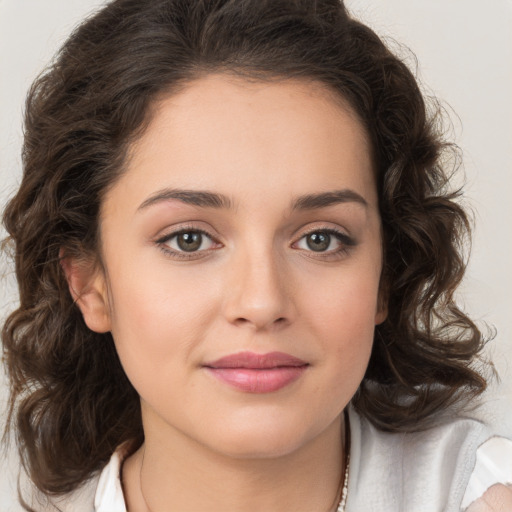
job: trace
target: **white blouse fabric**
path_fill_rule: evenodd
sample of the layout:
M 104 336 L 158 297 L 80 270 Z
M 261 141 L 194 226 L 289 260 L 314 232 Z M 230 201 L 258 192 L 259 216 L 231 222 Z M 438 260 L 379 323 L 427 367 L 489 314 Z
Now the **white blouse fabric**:
M 484 426 L 475 420 L 462 419 L 416 434 L 391 434 L 378 431 L 351 409 L 349 414 L 351 434 L 351 461 L 346 512 L 450 512 L 459 512 L 464 510 L 495 483 L 512 484 L 512 441 L 503 437 L 489 437 Z M 121 465 L 125 455 L 122 448 L 114 453 L 109 463 L 102 471 L 97 484 L 94 502 L 94 512 L 127 512 L 120 480 Z
M 121 446 L 112 456 L 108 464 L 102 471 L 99 479 L 94 502 L 94 508 L 95 512 L 126 512 L 126 507 L 120 478 L 122 462 L 125 456 Z
M 469 505 L 479 498 L 493 485 L 497 483 L 512 485 L 512 440 L 505 438 L 496 436 L 491 438 L 479 447 L 476 454 L 476 463 L 475 468 L 471 475 L 462 503 L 462 510 L 466 509 Z

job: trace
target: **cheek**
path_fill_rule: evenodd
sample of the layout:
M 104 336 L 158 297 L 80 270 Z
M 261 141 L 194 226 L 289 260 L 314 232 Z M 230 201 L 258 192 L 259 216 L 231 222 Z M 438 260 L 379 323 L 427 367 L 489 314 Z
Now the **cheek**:
M 325 360 L 335 381 L 341 374 L 344 381 L 351 384 L 355 391 L 366 370 L 373 343 L 378 297 L 378 276 L 372 276 L 373 272 L 359 272 L 355 267 L 331 276 L 323 281 L 317 277 L 312 288 L 313 280 L 303 288 L 311 292 L 302 294 L 300 310 L 304 312 L 302 318 L 309 330 L 328 356 Z
M 154 260 L 150 262 L 120 262 L 111 266 L 115 269 L 114 274 L 110 275 L 111 310 L 114 329 L 125 334 L 130 338 L 145 332 L 148 338 L 159 333 L 168 336 L 177 331 L 185 334 L 189 330 L 201 324 L 212 312 L 212 296 L 215 292 L 212 286 L 206 286 L 203 273 L 184 267 L 172 272 L 172 268 L 166 261 L 154 263 Z
M 300 309 L 308 313 L 309 319 L 319 327 L 335 336 L 338 335 L 345 338 L 359 335 L 364 338 L 374 331 L 378 300 L 379 280 L 374 271 L 367 271 L 354 268 L 347 268 L 321 278 L 313 275 L 307 278 L 308 282 L 301 285 L 305 292 L 301 294 L 302 305 Z
M 134 273 L 123 272 L 124 265 L 114 266 L 116 275 L 111 275 L 111 315 L 112 333 L 120 359 L 128 376 L 136 388 L 147 380 L 147 376 L 168 375 L 178 375 L 191 359 L 194 349 L 204 338 L 213 319 L 218 314 L 212 288 L 204 287 L 205 283 L 193 277 L 192 273 L 180 272 L 170 274 L 169 269 L 162 269 L 157 266 L 135 267 L 141 269 Z

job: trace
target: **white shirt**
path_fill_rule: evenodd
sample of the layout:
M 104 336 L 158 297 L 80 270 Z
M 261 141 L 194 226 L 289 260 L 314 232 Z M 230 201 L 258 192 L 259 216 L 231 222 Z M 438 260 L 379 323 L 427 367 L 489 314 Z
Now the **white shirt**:
M 351 434 L 351 460 L 346 512 L 447 512 L 464 510 L 475 500 L 482 496 L 489 487 L 497 483 L 512 484 L 512 441 L 503 437 L 485 437 L 485 427 L 475 420 L 461 419 L 423 432 L 411 434 L 391 434 L 378 431 L 368 422 L 351 410 L 349 415 Z M 121 448 L 115 452 L 99 477 L 94 502 L 94 512 L 127 512 L 120 480 L 120 471 L 124 454 Z

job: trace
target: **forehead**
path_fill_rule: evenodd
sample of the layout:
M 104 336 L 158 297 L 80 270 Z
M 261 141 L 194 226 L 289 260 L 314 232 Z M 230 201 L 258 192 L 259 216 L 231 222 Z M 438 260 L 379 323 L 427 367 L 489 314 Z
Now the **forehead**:
M 371 154 L 366 131 L 351 108 L 339 95 L 317 82 L 293 80 L 285 80 L 268 82 L 250 81 L 228 75 L 208 75 L 192 82 L 178 93 L 161 98 L 153 104 L 150 121 L 142 136 L 131 146 L 121 183 L 140 196 L 166 186 L 192 189 L 215 190 L 227 196 L 261 192 L 280 191 L 292 196 L 350 187 L 371 201 L 376 201 L 375 192 Z

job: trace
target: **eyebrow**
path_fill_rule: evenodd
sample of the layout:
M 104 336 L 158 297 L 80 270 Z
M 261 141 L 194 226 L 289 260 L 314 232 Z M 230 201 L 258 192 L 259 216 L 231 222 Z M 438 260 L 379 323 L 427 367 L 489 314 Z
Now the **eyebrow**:
M 338 190 L 301 196 L 294 201 L 292 205 L 292 210 L 303 210 L 323 208 L 342 203 L 346 203 L 355 202 L 367 207 L 368 203 L 361 195 L 354 191 L 349 189 L 345 189 L 341 190 Z
M 201 191 L 177 189 L 165 189 L 159 191 L 152 195 L 139 206 L 138 211 L 160 202 L 175 199 L 187 204 L 201 207 L 205 207 L 221 209 L 221 208 L 228 209 L 233 208 L 233 204 L 229 197 L 224 195 L 207 191 Z
M 233 209 L 234 205 L 233 201 L 227 196 L 221 194 L 208 191 L 202 191 L 179 189 L 163 189 L 150 196 L 137 209 L 141 210 L 160 202 L 171 200 L 178 200 L 184 203 L 195 206 L 219 209 Z M 349 189 L 343 189 L 300 196 L 293 201 L 291 207 L 292 211 L 302 210 L 319 209 L 342 203 L 349 203 L 354 202 L 367 207 L 368 203 L 361 195 L 354 191 Z

